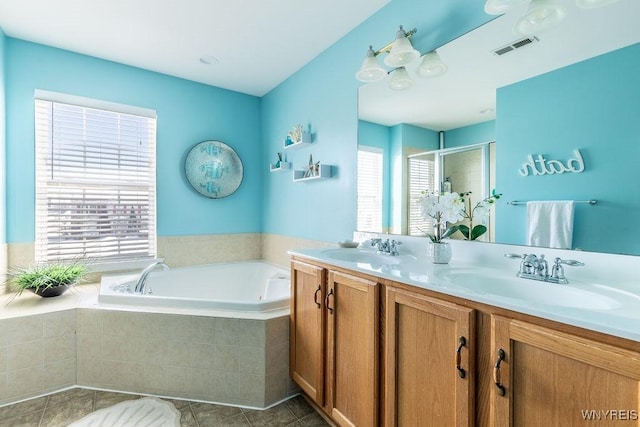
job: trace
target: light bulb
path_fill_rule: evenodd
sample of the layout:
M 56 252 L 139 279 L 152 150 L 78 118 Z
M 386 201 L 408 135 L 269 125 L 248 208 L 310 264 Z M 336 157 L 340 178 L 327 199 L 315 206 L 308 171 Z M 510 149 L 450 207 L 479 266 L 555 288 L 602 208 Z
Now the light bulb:
M 399 91 L 407 89 L 413 85 L 413 82 L 405 68 L 406 67 L 400 67 L 392 72 L 392 76 L 389 84 L 389 88 L 393 90 Z
M 566 9 L 556 3 L 552 0 L 532 0 L 526 12 L 516 23 L 514 27 L 514 32 L 523 35 L 534 35 L 556 26 L 566 17 Z
M 391 50 L 384 60 L 385 65 L 392 67 L 401 67 L 411 62 L 419 57 L 420 55 L 418 51 L 414 49 L 404 31 L 402 25 L 396 34 L 396 38 L 392 45 Z
M 380 66 L 376 58 L 375 52 L 373 50 L 372 46 L 370 46 L 365 58 L 360 69 L 355 75 L 358 80 L 364 82 L 372 82 L 380 80 L 386 76 L 387 72 L 384 68 Z
M 447 66 L 441 59 L 437 52 L 433 51 L 428 53 L 424 55 L 421 63 L 416 72 L 418 76 L 423 77 L 430 78 L 439 76 L 443 74 L 447 71 Z

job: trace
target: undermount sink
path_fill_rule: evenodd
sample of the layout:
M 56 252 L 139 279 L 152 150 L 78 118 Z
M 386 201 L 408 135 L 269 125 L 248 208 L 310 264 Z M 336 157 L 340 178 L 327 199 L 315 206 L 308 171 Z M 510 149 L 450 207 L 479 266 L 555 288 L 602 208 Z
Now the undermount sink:
M 408 255 L 391 256 L 391 255 L 380 254 L 370 251 L 364 251 L 357 249 L 331 249 L 324 251 L 324 255 L 328 258 L 340 261 L 369 264 L 370 265 L 396 265 L 405 262 L 415 260 L 415 257 Z
M 598 310 L 610 310 L 621 306 L 621 302 L 616 299 L 607 296 L 600 293 L 565 285 L 534 281 L 515 277 L 508 277 L 471 269 L 453 269 L 437 272 L 435 276 L 456 287 L 464 288 L 476 294 L 485 294 L 493 296 L 527 301 L 534 303 L 571 308 Z

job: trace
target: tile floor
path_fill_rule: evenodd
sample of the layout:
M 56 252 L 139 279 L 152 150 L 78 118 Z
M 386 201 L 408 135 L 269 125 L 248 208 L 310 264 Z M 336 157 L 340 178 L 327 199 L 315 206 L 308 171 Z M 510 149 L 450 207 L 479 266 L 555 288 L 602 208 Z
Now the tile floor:
M 85 416 L 94 411 L 113 405 L 122 401 L 139 398 L 141 396 L 76 388 L 69 390 L 0 408 L 0 427 L 62 427 Z M 265 411 L 245 409 L 219 405 L 177 400 L 170 400 L 181 413 L 181 427 L 236 426 L 288 426 L 292 427 L 313 426 L 330 426 L 300 395 Z

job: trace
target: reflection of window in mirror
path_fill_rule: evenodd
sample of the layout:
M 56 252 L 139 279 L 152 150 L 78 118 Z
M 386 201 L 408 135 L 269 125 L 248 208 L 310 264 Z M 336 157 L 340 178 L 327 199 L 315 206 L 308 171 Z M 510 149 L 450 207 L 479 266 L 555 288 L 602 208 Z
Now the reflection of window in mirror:
M 373 147 L 358 145 L 357 155 L 357 230 L 376 232 L 383 232 L 383 227 L 383 153 L 381 149 Z
M 436 191 L 436 182 L 435 178 L 436 174 L 436 156 L 432 151 L 431 153 L 421 154 L 409 157 L 407 165 L 408 173 L 408 200 L 409 204 L 408 213 L 408 234 L 414 236 L 422 236 L 426 233 L 433 233 L 433 220 L 430 218 L 424 219 L 422 215 L 419 200 L 424 191 L 431 192 Z

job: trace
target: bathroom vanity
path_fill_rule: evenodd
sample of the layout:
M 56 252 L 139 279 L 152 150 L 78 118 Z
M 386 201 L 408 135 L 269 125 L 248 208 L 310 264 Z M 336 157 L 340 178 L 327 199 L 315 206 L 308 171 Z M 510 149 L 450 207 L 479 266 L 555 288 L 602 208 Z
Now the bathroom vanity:
M 640 329 L 640 298 L 626 291 L 619 291 L 623 303 L 613 295 L 590 294 L 591 289 L 519 279 L 512 274 L 463 262 L 439 267 L 411 256 L 391 257 L 357 249 L 291 251 L 290 374 L 296 383 L 337 425 L 382 426 L 438 425 L 461 426 L 585 425 L 590 420 L 601 420 L 598 425 L 637 425 L 640 408 L 640 343 L 632 329 Z

